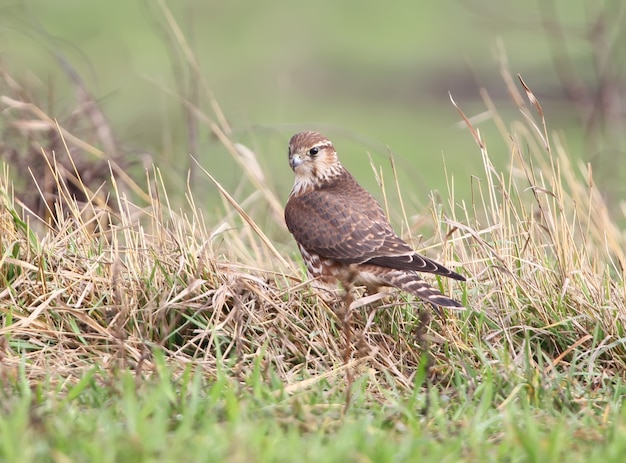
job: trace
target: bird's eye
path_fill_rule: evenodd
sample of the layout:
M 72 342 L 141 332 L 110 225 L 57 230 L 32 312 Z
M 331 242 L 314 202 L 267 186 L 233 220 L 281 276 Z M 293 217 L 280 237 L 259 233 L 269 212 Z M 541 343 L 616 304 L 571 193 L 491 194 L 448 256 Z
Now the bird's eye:
M 319 148 L 315 147 L 309 150 L 309 155 L 314 156 L 318 154 L 319 152 Z

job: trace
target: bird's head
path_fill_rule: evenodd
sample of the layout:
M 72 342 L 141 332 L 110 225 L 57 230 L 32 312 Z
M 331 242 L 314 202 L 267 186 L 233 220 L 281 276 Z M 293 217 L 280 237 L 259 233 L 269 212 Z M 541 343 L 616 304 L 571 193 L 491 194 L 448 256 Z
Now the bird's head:
M 340 173 L 342 168 L 337 156 L 335 149 L 331 141 L 320 133 L 309 131 L 299 133 L 293 136 L 289 143 L 289 163 L 295 174 L 295 182 L 294 189 L 307 189 L 308 186 L 321 183 Z

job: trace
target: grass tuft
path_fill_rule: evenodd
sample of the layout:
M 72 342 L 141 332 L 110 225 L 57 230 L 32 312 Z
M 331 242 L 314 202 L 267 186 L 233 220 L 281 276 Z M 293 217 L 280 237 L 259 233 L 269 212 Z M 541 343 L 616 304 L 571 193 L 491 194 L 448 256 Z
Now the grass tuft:
M 468 310 L 435 314 L 426 331 L 432 361 L 428 370 L 420 348 L 420 306 L 395 293 L 378 310 L 358 303 L 352 357 L 344 363 L 340 321 L 331 308 L 308 287 L 294 244 L 284 247 L 285 230 L 278 240 L 262 231 L 263 211 L 277 215 L 276 197 L 254 153 L 222 130 L 219 137 L 231 154 L 251 169 L 243 175 L 260 190 L 240 200 L 204 169 L 204 174 L 223 196 L 221 216 L 206 218 L 187 185 L 186 208 L 174 211 L 159 168 L 147 172 L 143 192 L 134 203 L 126 189 L 118 186 L 118 171 L 111 167 L 108 191 L 99 191 L 84 176 L 67 143 L 60 144 L 72 170 L 58 161 L 59 152 L 42 149 L 45 172 L 33 176 L 45 211 L 39 215 L 14 193 L 11 169 L 5 166 L 0 181 L 0 376 L 6 384 L 21 384 L 37 412 L 11 409 L 38 424 L 45 415 L 45 395 L 54 393 L 65 407 L 82 400 L 101 400 L 113 391 L 121 400 L 108 418 L 123 415 L 137 445 L 154 445 L 154 455 L 163 451 L 137 416 L 137 391 L 145 389 L 149 406 L 153 390 L 172 400 L 164 411 L 155 402 L 154 416 L 169 416 L 178 405 L 194 415 L 171 429 L 197 426 L 195 396 L 174 392 L 204 386 L 208 400 L 215 399 L 215 419 L 249 427 L 241 400 L 267 404 L 285 429 L 342 433 L 370 407 L 394 407 L 377 425 L 401 437 L 406 426 L 417 426 L 441 440 L 461 431 L 470 441 L 457 449 L 459 455 L 480 460 L 485 456 L 471 443 L 516 441 L 530 459 L 562 453 L 564 443 L 577 445 L 565 435 L 565 415 L 591 414 L 601 423 L 580 438 L 590 443 L 599 440 L 618 411 L 614 408 L 625 378 L 624 235 L 608 211 L 588 166 L 573 165 L 559 136 L 550 133 L 541 107 L 528 85 L 519 78 L 530 105 L 516 97 L 523 118 L 501 135 L 509 142 L 510 162 L 507 171 L 496 170 L 480 132 L 457 106 L 479 149 L 485 176 L 474 179 L 471 198 L 455 198 L 451 179 L 447 204 L 432 201 L 433 226 L 421 248 L 467 276 L 468 282 L 432 281 L 445 292 L 462 301 Z M 342 417 L 340 404 L 347 370 L 354 372 L 354 415 Z M 256 447 L 222 448 L 217 454 L 249 458 Z M 529 422 L 525 409 L 546 410 L 546 416 Z M 499 128 L 507 125 L 493 109 L 490 114 Z M 366 436 L 346 435 L 369 449 Z M 57 135 L 64 141 L 70 132 L 57 125 Z M 123 451 L 126 456 L 141 452 L 134 447 Z M 17 450 L 6 443 L 6 456 Z M 167 419 L 158 421 L 167 434 Z M 268 411 L 252 407 L 261 417 Z M 428 422 L 417 420 L 428 411 Z
M 204 173 L 224 197 L 224 215 L 216 221 L 206 220 L 189 189 L 186 194 L 188 206 L 184 211 L 173 211 L 158 168 L 145 178 L 147 207 L 134 204 L 111 175 L 111 208 L 98 204 L 76 166 L 71 182 L 94 201 L 76 201 L 66 173 L 53 153 L 42 153 L 57 198 L 44 216 L 33 216 L 14 195 L 9 170 L 6 166 L 0 187 L 2 202 L 2 293 L 3 334 L 7 347 L 6 364 L 16 368 L 26 357 L 33 380 L 51 369 L 69 373 L 90 368 L 94 360 L 104 368 L 133 366 L 145 372 L 153 370 L 152 354 L 157 347 L 164 350 L 173 364 L 201 363 L 214 372 L 219 359 L 226 360 L 233 373 L 245 378 L 258 362 L 270 365 L 287 387 L 316 378 L 341 377 L 342 364 L 337 343 L 337 320 L 332 311 L 304 283 L 299 260 L 275 245 L 246 210 L 248 205 L 277 197 L 270 191 L 238 201 L 205 169 Z M 523 116 L 508 136 L 511 154 L 509 171 L 496 171 L 479 131 L 463 116 L 480 149 L 485 175 L 474 181 L 471 199 L 450 197 L 447 207 L 433 202 L 434 242 L 443 242 L 439 257 L 470 277 L 463 287 L 440 280 L 441 289 L 461 299 L 470 309 L 433 320 L 429 331 L 436 360 L 434 371 L 440 382 L 450 384 L 456 371 L 503 363 L 502 352 L 511 358 L 521 375 L 529 362 L 548 376 L 577 367 L 581 383 L 594 383 L 596 376 L 622 376 L 624 365 L 623 329 L 625 318 L 623 275 L 623 235 L 611 218 L 586 166 L 573 166 L 559 138 L 550 135 L 539 103 L 522 81 L 531 106 L 519 105 Z M 416 311 L 397 296 L 386 310 L 379 310 L 367 321 L 368 308 L 363 309 L 357 330 L 366 326 L 352 367 L 371 374 L 383 385 L 410 389 L 421 358 L 415 343 Z M 264 180 L 255 161 L 255 183 Z M 69 150 L 65 151 L 71 165 L 77 166 Z M 94 227 L 93 222 L 109 224 L 108 228 Z

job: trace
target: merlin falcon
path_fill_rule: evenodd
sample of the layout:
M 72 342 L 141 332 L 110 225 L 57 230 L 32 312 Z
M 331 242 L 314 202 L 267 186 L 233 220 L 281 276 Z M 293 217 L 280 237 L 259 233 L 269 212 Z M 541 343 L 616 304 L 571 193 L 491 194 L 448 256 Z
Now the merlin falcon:
M 370 292 L 386 286 L 396 287 L 436 306 L 455 308 L 463 307 L 460 303 L 444 295 L 421 278 L 418 272 L 432 273 L 465 282 L 465 277 L 416 252 L 394 232 L 381 206 L 372 195 L 359 185 L 355 179 L 341 164 L 331 141 L 320 133 L 308 131 L 295 134 L 289 142 L 289 163 L 295 174 L 295 182 L 285 208 L 286 225 L 294 237 L 315 286 L 332 292 L 337 290 L 338 280 L 347 292 L 354 284 L 366 286 Z

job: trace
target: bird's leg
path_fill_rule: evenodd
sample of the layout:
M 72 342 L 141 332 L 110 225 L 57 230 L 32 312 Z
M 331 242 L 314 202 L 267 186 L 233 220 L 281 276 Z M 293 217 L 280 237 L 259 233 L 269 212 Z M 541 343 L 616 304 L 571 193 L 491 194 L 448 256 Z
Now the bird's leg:
M 352 311 L 351 306 L 354 299 L 352 291 L 350 287 L 347 287 L 342 299 L 344 307 L 341 314 L 342 328 L 344 335 L 345 345 L 343 358 L 346 369 L 346 396 L 344 408 L 344 415 L 346 414 L 351 402 L 351 392 L 353 380 L 353 376 L 349 363 L 351 355 L 351 346 L 352 342 L 351 329 L 351 317 Z
M 346 393 L 346 399 L 344 409 L 344 415 L 347 411 L 351 402 L 351 390 L 353 382 L 353 376 L 349 364 L 351 356 L 352 344 L 352 332 L 351 327 L 352 309 L 352 305 L 354 301 L 354 279 L 356 275 L 352 272 L 347 272 L 338 278 L 344 290 L 342 297 L 343 306 L 337 314 L 342 322 L 342 330 L 344 334 L 345 345 L 343 358 L 346 369 L 346 380 L 347 384 Z
M 368 295 L 380 294 L 384 294 L 386 298 L 384 298 L 379 305 L 386 303 L 394 297 L 392 296 L 396 293 L 397 289 L 389 286 L 371 283 L 365 285 L 366 291 Z
M 418 323 L 415 336 L 417 343 L 421 351 L 421 363 L 424 362 L 423 368 L 424 370 L 424 383 L 426 390 L 425 404 L 421 412 L 425 415 L 428 415 L 430 404 L 430 385 L 431 387 L 430 377 L 431 359 L 430 348 L 426 332 L 431 319 L 429 310 L 425 307 L 421 307 L 418 316 Z
M 371 354 L 373 349 L 367 342 L 365 333 L 370 329 L 380 305 L 380 303 L 371 303 L 371 309 L 368 315 L 364 326 L 358 337 L 357 348 L 358 358 L 362 358 L 367 356 Z

